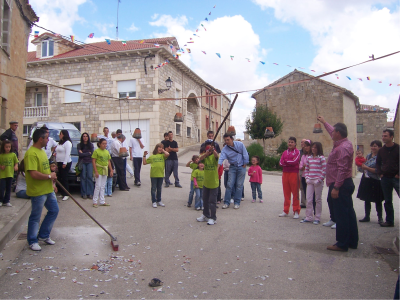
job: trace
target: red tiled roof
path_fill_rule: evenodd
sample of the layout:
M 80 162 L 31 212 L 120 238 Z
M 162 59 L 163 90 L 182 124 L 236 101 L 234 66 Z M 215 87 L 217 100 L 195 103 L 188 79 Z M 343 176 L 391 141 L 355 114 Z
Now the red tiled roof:
M 126 41 L 126 46 L 123 45 L 121 41 L 111 40 L 110 46 L 106 41 L 81 45 L 83 46 L 83 48 L 75 49 L 65 53 L 55 56 L 48 58 L 36 58 L 36 51 L 28 52 L 28 57 L 27 62 L 43 61 L 47 60 L 64 58 L 68 58 L 100 54 L 105 54 L 109 53 L 122 51 L 155 48 L 154 44 L 159 44 L 160 46 L 167 45 L 169 41 L 171 43 L 177 39 L 175 37 L 163 37 L 165 38 L 145 39 L 143 41 L 145 42 L 140 43 L 142 40 L 136 40 Z M 57 37 L 52 34 L 46 33 L 55 37 Z M 36 39 L 32 41 L 34 41 L 41 37 L 42 35 Z

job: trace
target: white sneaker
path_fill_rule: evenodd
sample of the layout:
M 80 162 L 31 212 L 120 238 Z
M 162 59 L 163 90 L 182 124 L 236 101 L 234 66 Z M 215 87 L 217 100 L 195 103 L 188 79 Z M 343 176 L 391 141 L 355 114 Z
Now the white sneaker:
M 283 211 L 280 215 L 279 213 L 279 217 L 287 217 L 285 216 L 289 215 L 284 212 Z
M 207 223 L 207 225 L 212 225 L 216 224 L 216 221 L 212 219 L 209 219 Z
M 323 226 L 328 227 L 330 227 L 336 223 L 331 220 L 327 221 L 329 222 L 323 223 Z
M 41 249 L 41 248 L 38 243 L 34 243 L 30 245 L 29 244 L 29 248 L 34 251 L 40 251 Z
M 293 217 L 294 219 L 298 219 L 299 217 L 298 211 L 297 213 L 296 211 Z
M 199 207 L 195 209 L 198 211 L 201 210 L 201 207 Z
M 0 201 L 0 208 L 3 204 L 2 201 L 1 203 Z
M 12 207 L 12 204 L 9 202 L 5 204 L 4 205 L 8 207 Z
M 164 205 L 161 201 L 159 202 L 157 202 L 157 206 L 165 207 L 165 203 Z
M 336 222 L 335 224 L 331 226 L 331 229 L 336 229 Z
M 234 209 L 239 209 L 241 207 L 238 205 L 234 205 Z
M 53 245 L 57 242 L 53 241 L 50 237 L 45 239 L 41 238 L 37 238 L 40 240 L 38 241 L 44 241 L 46 243 L 50 245 Z
M 62 199 L 62 201 L 67 201 L 69 198 L 69 196 L 64 196 Z
M 229 205 L 225 204 L 222 206 L 222 209 L 226 209 L 229 208 Z
M 231 199 L 230 202 L 232 205 L 234 203 L 234 199 Z
M 207 222 L 209 219 L 205 216 L 203 215 L 195 220 L 199 221 L 197 222 Z
M 157 203 L 152 203 L 152 207 L 155 208 L 157 208 Z

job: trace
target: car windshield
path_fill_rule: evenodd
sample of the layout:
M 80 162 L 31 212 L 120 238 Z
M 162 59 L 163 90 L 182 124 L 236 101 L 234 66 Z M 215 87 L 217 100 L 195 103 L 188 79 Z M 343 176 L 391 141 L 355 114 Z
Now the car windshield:
M 72 140 L 76 139 L 79 140 L 81 136 L 81 133 L 77 130 L 71 129 L 66 130 L 68 131 L 69 135 Z M 50 129 L 49 137 L 53 138 L 56 142 L 59 142 L 59 134 L 61 130 L 59 129 Z

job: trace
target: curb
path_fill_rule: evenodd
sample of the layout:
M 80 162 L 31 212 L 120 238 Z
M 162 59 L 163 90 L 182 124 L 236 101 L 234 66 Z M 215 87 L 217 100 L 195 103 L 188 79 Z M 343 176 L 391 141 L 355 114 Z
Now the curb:
M 2 251 L 8 242 L 13 239 L 16 235 L 16 234 L 20 232 L 20 229 L 24 222 L 26 221 L 30 214 L 31 210 L 31 201 L 27 201 L 19 211 L 12 219 L 8 224 L 4 226 L 2 230 L 0 232 L 0 251 Z

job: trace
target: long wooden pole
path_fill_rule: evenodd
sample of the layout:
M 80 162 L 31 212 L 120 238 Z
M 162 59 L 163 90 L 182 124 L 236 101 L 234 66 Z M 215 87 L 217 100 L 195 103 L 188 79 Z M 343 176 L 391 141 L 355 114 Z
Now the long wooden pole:
M 213 146 L 215 143 L 216 137 L 217 137 L 219 132 L 229 116 L 231 112 L 238 97 L 238 94 L 236 94 L 236 95 L 233 102 L 232 103 L 229 110 L 228 111 L 225 117 L 219 127 L 214 136 L 214 138 L 212 144 Z

